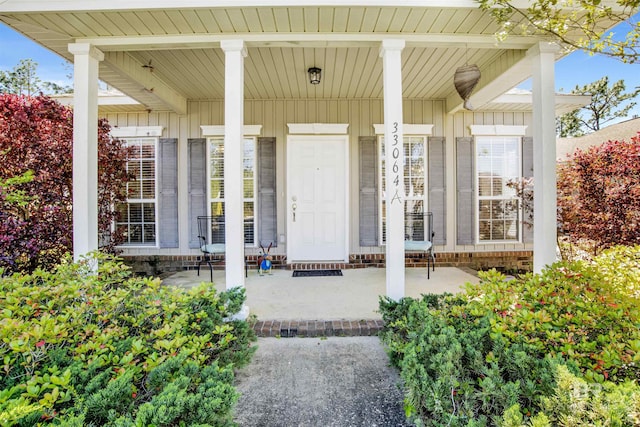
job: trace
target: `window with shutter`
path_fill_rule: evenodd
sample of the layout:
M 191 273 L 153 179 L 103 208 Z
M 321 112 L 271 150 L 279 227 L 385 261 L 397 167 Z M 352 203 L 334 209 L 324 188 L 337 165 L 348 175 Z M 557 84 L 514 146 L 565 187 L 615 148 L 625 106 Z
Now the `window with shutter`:
M 158 138 L 152 137 L 150 138 L 121 138 L 129 149 L 129 156 L 127 162 L 127 170 L 135 178 L 127 184 L 127 202 L 119 204 L 116 208 L 118 215 L 116 222 L 116 228 L 123 233 L 125 240 L 124 245 L 147 246 L 157 246 L 157 174 L 156 170 Z
M 225 206 L 224 183 L 224 136 L 208 137 L 208 177 L 209 215 L 219 218 L 217 232 L 212 238 L 212 243 L 224 243 L 224 220 Z M 256 214 L 256 197 L 257 193 L 256 184 L 256 137 L 244 137 L 243 174 L 244 237 L 246 245 L 256 245 L 256 232 L 257 222 L 255 218 Z
M 405 136 L 403 142 L 404 187 L 405 191 L 405 215 L 426 212 L 428 194 L 426 184 L 427 180 L 426 171 L 426 159 L 427 136 Z M 380 166 L 379 171 L 380 193 L 381 195 L 379 209 L 380 215 L 379 232 L 381 242 L 386 242 L 386 237 L 385 233 L 386 225 L 385 193 L 386 189 L 385 174 L 385 149 L 384 136 L 379 136 L 379 152 Z
M 518 180 L 521 176 L 521 138 L 516 136 L 476 136 L 476 156 L 477 210 L 478 214 L 477 221 L 478 243 L 492 242 L 521 241 L 520 206 L 515 190 L 507 185 L 511 181 Z

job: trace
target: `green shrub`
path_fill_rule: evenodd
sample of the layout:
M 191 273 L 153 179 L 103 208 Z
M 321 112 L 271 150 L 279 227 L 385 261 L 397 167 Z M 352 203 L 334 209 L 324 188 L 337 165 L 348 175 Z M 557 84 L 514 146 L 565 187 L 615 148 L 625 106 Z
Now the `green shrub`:
M 406 388 L 406 413 L 420 425 L 479 426 L 500 424 L 505 411 L 518 407 L 527 417 L 543 408 L 544 397 L 552 396 L 556 386 L 556 366 L 564 365 L 590 383 L 612 381 L 616 383 L 638 379 L 640 356 L 640 301 L 637 297 L 640 247 L 611 249 L 592 262 L 559 263 L 536 275 L 529 274 L 509 281 L 497 271 L 479 273 L 481 280 L 477 285 L 466 284 L 466 293 L 455 295 L 426 295 L 420 301 L 407 298 L 397 302 L 382 298 L 380 307 L 385 325 L 381 335 L 388 349 L 392 363 L 400 368 Z M 543 425 L 543 417 L 553 419 L 550 413 L 531 420 L 532 425 Z
M 492 337 L 489 319 L 475 317 L 465 309 L 463 298 L 451 296 L 441 297 L 426 296 L 426 301 L 413 301 L 405 298 L 396 304 L 385 298 L 381 303 L 387 322 L 381 336 L 391 352 L 391 359 L 399 366 L 406 390 L 405 409 L 407 414 L 417 425 L 438 426 L 481 426 L 496 425 L 503 412 L 516 403 L 528 408 L 533 408 L 541 395 L 553 389 L 553 367 L 557 361 L 547 358 L 532 358 L 528 356 L 527 347 L 523 345 L 509 345 L 503 337 Z M 390 322 L 390 312 L 400 316 Z
M 559 263 L 537 275 L 530 274 L 509 282 L 499 273 L 492 272 L 481 274 L 481 284 L 466 286 L 466 296 L 471 314 L 478 317 L 490 316 L 493 334 L 503 336 L 510 342 L 526 344 L 533 349 L 532 357 L 559 356 L 573 361 L 588 380 L 603 382 L 608 379 L 618 382 L 627 379 L 638 379 L 640 374 L 640 300 L 636 295 L 639 285 L 636 279 L 640 277 L 640 246 L 633 248 L 617 248 L 596 257 L 592 263 L 583 262 Z
M 561 426 L 565 427 L 590 426 L 607 426 L 630 427 L 640 425 L 640 387 L 634 382 L 627 381 L 620 384 L 607 382 L 602 385 L 588 382 L 572 374 L 563 366 L 558 366 L 556 373 L 557 386 L 549 397 L 542 397 L 541 404 L 542 411 L 539 412 L 526 423 L 519 405 L 515 405 L 507 410 L 503 417 L 501 427 L 542 427 Z
M 210 284 L 203 284 L 188 292 L 162 286 L 158 279 L 132 277 L 129 269 L 116 259 L 99 256 L 99 267 L 96 275 L 84 265 L 66 262 L 51 272 L 40 270 L 28 275 L 14 275 L 0 279 L 0 357 L 0 398 L 1 420 L 9 419 L 5 425 L 30 425 L 53 422 L 63 425 L 197 425 L 229 425 L 231 409 L 238 396 L 232 386 L 234 368 L 248 363 L 255 349 L 249 344 L 256 338 L 249 324 L 231 319 L 243 306 L 244 290 L 238 288 L 220 293 Z

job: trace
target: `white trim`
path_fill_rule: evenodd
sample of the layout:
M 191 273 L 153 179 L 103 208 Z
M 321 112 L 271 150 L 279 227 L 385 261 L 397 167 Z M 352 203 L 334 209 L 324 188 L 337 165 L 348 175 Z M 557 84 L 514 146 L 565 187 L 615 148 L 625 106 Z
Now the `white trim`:
M 338 135 L 343 134 L 347 134 L 347 131 L 349 124 L 333 123 L 287 123 L 289 130 L 289 134 L 313 134 L 317 135 L 328 134 L 334 134 Z
M 410 33 L 398 34 L 367 32 L 350 33 L 346 32 L 322 33 L 299 33 L 295 32 L 277 33 L 255 33 L 156 35 L 134 35 L 78 38 L 77 41 L 94 45 L 104 52 L 139 51 L 151 46 L 155 49 L 187 49 L 210 48 L 228 40 L 242 39 L 248 47 L 291 47 L 293 43 L 297 47 L 312 47 L 323 48 L 353 46 L 377 48 L 383 39 L 402 39 L 406 41 L 407 47 L 426 47 L 437 48 L 464 47 L 484 49 L 517 50 L 529 49 L 537 40 L 530 37 L 513 35 L 496 45 L 494 34 L 455 34 L 451 33 L 441 34 Z
M 523 244 L 523 222 L 521 204 L 517 214 L 517 232 L 518 238 L 514 240 L 507 239 L 499 240 L 480 240 L 480 212 L 479 205 L 481 200 L 507 200 L 506 198 L 498 196 L 480 196 L 480 181 L 478 175 L 478 152 L 477 147 L 478 141 L 477 137 L 474 141 L 474 166 L 474 176 L 475 186 L 474 190 L 475 216 L 475 224 L 474 237 L 475 245 L 519 244 Z M 518 138 L 517 150 L 518 154 L 518 169 L 517 178 L 521 178 L 523 174 L 522 168 L 523 156 L 523 143 L 522 138 Z M 477 135 L 480 136 L 501 136 L 514 137 L 517 135 Z M 492 144 L 496 142 L 495 140 L 489 140 Z M 514 196 L 512 200 L 518 198 Z
M 469 127 L 472 135 L 477 136 L 525 136 L 526 132 L 527 126 L 510 125 L 470 125 Z
M 202 125 L 200 126 L 202 133 L 202 135 L 206 137 L 211 136 L 225 136 L 225 125 Z M 261 132 L 262 125 L 243 125 L 243 136 L 260 136 Z
M 160 162 L 159 156 L 160 154 L 160 145 L 158 136 L 141 137 L 137 136 L 128 136 L 122 138 L 131 139 L 138 139 L 147 138 L 153 140 L 154 152 L 154 199 L 136 198 L 127 198 L 124 203 L 128 205 L 133 204 L 154 203 L 154 212 L 155 218 L 154 222 L 155 228 L 155 243 L 151 244 L 147 244 L 138 242 L 130 243 L 123 243 L 117 246 L 118 249 L 142 249 L 147 248 L 160 249 L 160 236 L 161 232 L 160 228 L 159 203 L 159 198 L 160 184 L 158 167 Z M 142 230 L 143 240 L 144 238 L 144 226 Z M 125 145 L 128 146 L 129 142 L 125 140 Z M 126 224 L 130 226 L 130 221 L 128 220 Z M 117 221 L 114 221 L 114 225 L 117 225 Z
M 421 135 L 432 136 L 434 124 L 403 124 L 403 135 Z M 385 133 L 384 124 L 373 124 L 375 135 L 381 135 Z
M 253 243 L 246 243 L 243 237 L 243 243 L 245 248 L 259 248 L 258 227 L 258 220 L 257 216 L 258 208 L 258 179 L 257 175 L 258 163 L 258 144 L 256 135 L 245 135 L 243 138 L 243 145 L 248 140 L 252 141 L 254 152 L 252 163 L 254 175 L 253 182 L 253 197 L 249 198 L 243 197 L 243 208 L 245 202 L 249 202 L 253 203 L 254 208 L 253 239 Z M 212 197 L 211 186 L 212 177 L 211 176 L 211 144 L 217 140 L 221 140 L 223 147 L 224 143 L 223 135 L 215 135 L 206 137 L 206 173 L 207 195 L 206 203 L 208 216 L 213 216 L 211 209 L 211 205 L 214 201 L 218 202 L 227 203 L 225 198 Z M 224 175 L 222 182 L 224 188 Z M 243 163 L 246 161 L 243 156 Z M 224 152 L 223 154 L 223 162 L 224 160 Z
M 126 10 L 139 10 L 174 9 L 209 8 L 214 9 L 218 8 L 269 7 L 299 7 L 302 3 L 298 0 L 217 0 L 213 8 L 211 0 L 183 0 L 179 2 L 172 0 L 157 0 L 151 3 L 147 0 L 112 0 L 108 2 L 101 2 L 81 0 L 60 0 L 56 1 L 46 0 L 6 0 L 0 3 L 0 12 L 40 12 Z M 314 0 L 305 2 L 305 6 L 322 7 L 358 6 L 365 7 L 398 7 L 398 0 Z M 439 0 L 427 2 L 429 7 L 436 8 L 477 8 L 477 3 L 472 0 Z M 425 7 L 425 0 L 403 0 L 402 6 Z M 518 7 L 523 9 L 529 6 L 524 0 L 517 0 L 513 2 Z
M 114 137 L 161 137 L 164 129 L 162 126 L 134 126 L 132 127 L 112 127 L 110 133 Z

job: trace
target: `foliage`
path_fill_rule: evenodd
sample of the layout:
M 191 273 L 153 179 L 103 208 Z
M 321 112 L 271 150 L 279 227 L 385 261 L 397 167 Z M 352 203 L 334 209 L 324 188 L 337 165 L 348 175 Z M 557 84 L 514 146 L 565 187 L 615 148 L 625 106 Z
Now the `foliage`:
M 577 150 L 571 159 L 559 166 L 558 177 L 558 205 L 560 221 L 564 233 L 574 242 L 586 239 L 594 241 L 594 253 L 616 244 L 631 245 L 640 244 L 640 161 L 640 134 L 629 141 L 609 141 L 599 146 L 592 147 L 585 151 Z
M 46 96 L 28 97 L 0 93 L 0 254 L 0 265 L 12 271 L 33 271 L 37 266 L 50 267 L 60 261 L 62 255 L 72 249 L 72 110 L 59 104 Z M 120 141 L 112 139 L 109 135 L 110 127 L 104 119 L 98 124 L 99 202 L 99 229 L 105 246 L 112 249 L 122 236 L 109 234 L 115 215 L 114 207 L 116 202 L 126 200 L 126 189 L 124 185 L 130 178 L 126 170 L 126 150 Z
M 592 262 L 558 263 L 537 275 L 529 274 L 509 281 L 497 271 L 479 273 L 481 280 L 477 285 L 467 284 L 465 293 L 457 295 L 426 295 L 421 300 L 403 299 L 397 302 L 382 298 L 380 305 L 385 325 L 382 335 L 393 363 L 400 368 L 406 389 L 405 406 L 408 414 L 420 425 L 482 426 L 499 425 L 505 412 L 515 414 L 514 405 L 528 417 L 545 409 L 545 398 L 560 392 L 556 389 L 555 366 L 564 365 L 590 383 L 623 382 L 640 378 L 640 301 L 637 297 L 640 273 L 640 247 L 608 250 Z M 546 416 L 553 420 L 549 412 L 530 422 L 536 426 Z
M 70 86 L 62 86 L 54 82 L 42 81 L 37 74 L 37 63 L 30 59 L 23 59 L 10 71 L 4 71 L 0 70 L 0 93 L 5 93 L 30 96 L 37 95 L 38 93 L 53 94 L 70 93 L 74 89 Z
M 588 105 L 556 118 L 556 130 L 559 137 L 575 136 L 581 136 L 587 133 L 600 130 L 604 124 L 618 118 L 626 118 L 629 112 L 637 103 L 629 101 L 637 96 L 640 92 L 640 87 L 630 92 L 625 92 L 626 88 L 623 79 L 610 85 L 607 75 L 598 80 L 583 86 L 576 86 L 570 93 L 581 95 L 591 95 L 591 101 Z
M 521 7 L 523 3 L 510 0 L 477 0 L 481 9 L 489 11 L 500 26 L 500 30 L 496 34 L 499 39 L 504 39 L 512 34 L 521 35 L 539 34 L 548 36 L 561 42 L 568 50 L 581 49 L 587 52 L 607 55 L 628 63 L 637 62 L 640 58 L 638 43 L 640 36 L 640 23 L 633 20 L 633 16 L 640 6 L 640 0 L 617 0 L 613 2 L 604 2 L 600 0 L 569 0 L 565 1 L 549 0 L 535 0 L 527 3 L 527 8 Z M 617 25 L 617 33 L 626 33 L 625 38 L 614 37 L 613 31 L 606 30 Z
M 123 426 L 231 425 L 231 409 L 238 396 L 232 385 L 234 368 L 247 364 L 255 350 L 249 343 L 256 338 L 247 322 L 229 319 L 241 309 L 245 296 L 240 288 L 217 294 L 212 284 L 203 284 L 188 292 L 160 285 L 159 279 L 133 278 L 129 269 L 116 259 L 96 254 L 100 262 L 97 273 L 91 273 L 87 264 L 62 263 L 52 272 L 39 269 L 31 274 L 16 274 L 0 279 L 0 368 L 4 374 L 0 377 L 0 407 L 2 420 L 11 418 L 7 425 L 48 424 L 90 426 Z
M 519 405 L 515 405 L 507 410 L 501 423 L 501 427 L 543 427 L 560 426 L 569 427 L 602 425 L 607 426 L 632 427 L 640 424 L 640 387 L 634 382 L 629 381 L 619 384 L 607 383 L 603 385 L 590 383 L 572 374 L 563 366 L 557 366 L 556 379 L 557 385 L 552 395 L 542 398 L 541 410 L 525 424 Z

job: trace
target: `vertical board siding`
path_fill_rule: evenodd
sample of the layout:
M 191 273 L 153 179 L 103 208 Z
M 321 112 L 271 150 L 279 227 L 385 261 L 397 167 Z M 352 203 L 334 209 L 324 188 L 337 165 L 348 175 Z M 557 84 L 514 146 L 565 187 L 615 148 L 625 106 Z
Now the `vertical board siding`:
M 350 176 L 349 180 L 350 242 L 350 253 L 360 253 L 359 150 L 359 140 L 361 136 L 375 137 L 373 124 L 384 122 L 383 99 L 321 99 L 317 100 L 285 99 L 245 100 L 245 125 L 262 125 L 261 137 L 272 137 L 276 139 L 275 146 L 277 160 L 276 177 L 276 191 L 277 230 L 286 230 L 283 198 L 286 188 L 286 144 L 288 132 L 287 123 L 349 123 L 348 132 L 350 143 L 349 160 Z M 224 100 L 199 100 L 188 102 L 188 115 L 182 116 L 167 112 L 108 113 L 107 118 L 112 126 L 145 126 L 150 124 L 166 126 L 162 137 L 178 138 L 178 145 L 187 144 L 187 140 L 192 140 L 202 137 L 200 125 L 224 125 Z M 405 122 L 414 124 L 434 124 L 433 136 L 444 136 L 445 122 L 445 100 L 405 100 L 403 104 Z M 179 203 L 191 205 L 193 172 L 189 170 L 187 182 L 179 189 Z M 197 248 L 197 242 L 190 224 L 187 239 L 181 244 Z M 183 151 L 188 160 L 180 164 L 192 163 L 192 141 Z M 188 217 L 181 221 L 191 222 L 195 215 L 190 206 Z M 206 188 L 202 194 L 204 208 L 198 208 L 206 213 Z M 202 162 L 206 158 L 202 150 Z

